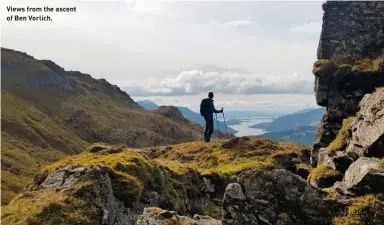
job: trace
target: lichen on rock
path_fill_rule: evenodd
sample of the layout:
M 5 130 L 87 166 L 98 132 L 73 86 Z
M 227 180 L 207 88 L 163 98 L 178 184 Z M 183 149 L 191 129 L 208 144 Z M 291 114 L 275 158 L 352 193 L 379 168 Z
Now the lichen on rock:
M 224 199 L 222 224 L 227 225 L 255 224 L 253 225 L 266 224 L 287 224 L 288 220 L 292 224 L 302 225 L 307 224 L 331 224 L 334 216 L 341 215 L 343 210 L 343 206 L 335 201 L 329 200 L 325 200 L 325 193 L 320 191 L 308 184 L 305 180 L 289 171 L 282 169 L 269 170 L 261 169 L 253 169 L 242 173 L 239 177 L 238 184 L 229 184 Z M 244 199 L 240 193 L 243 193 Z

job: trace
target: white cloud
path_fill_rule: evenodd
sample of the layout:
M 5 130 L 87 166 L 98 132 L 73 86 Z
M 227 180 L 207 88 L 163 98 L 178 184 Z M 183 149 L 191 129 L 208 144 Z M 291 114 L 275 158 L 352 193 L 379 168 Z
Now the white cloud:
M 210 19 L 209 22 L 210 25 L 214 25 L 225 28 L 237 28 L 243 26 L 248 26 L 256 23 L 257 22 L 253 21 L 252 17 L 247 17 L 247 19 L 238 20 L 234 20 L 230 21 L 222 22 L 215 20 Z
M 147 96 L 158 95 L 169 96 L 192 95 L 196 95 L 212 91 L 220 93 L 233 94 L 270 94 L 293 93 L 313 93 L 313 81 L 306 79 L 300 77 L 297 73 L 285 75 L 270 75 L 246 73 L 225 72 L 221 73 L 217 72 L 205 72 L 198 70 L 191 70 L 189 71 L 183 71 L 173 78 L 167 78 L 160 80 L 153 79 L 140 82 L 123 82 L 121 85 L 126 92 L 133 96 Z
M 164 0 L 115 0 L 111 1 L 101 0 L 58 0 L 54 1 L 42 0 L 6 0 L 0 2 L 1 26 L 1 46 L 23 51 L 39 59 L 49 59 L 68 70 L 76 70 L 90 74 L 96 78 L 104 78 L 113 84 L 129 87 L 128 92 L 143 95 L 159 94 L 168 98 L 177 98 L 184 93 L 192 97 L 196 94 L 212 88 L 233 95 L 238 99 L 239 93 L 310 93 L 313 86 L 311 71 L 313 63 L 316 59 L 316 49 L 318 45 L 318 36 L 304 37 L 299 33 L 288 33 L 292 24 L 304 24 L 310 21 L 320 21 L 322 14 L 321 2 L 263 2 L 259 1 L 249 2 L 179 2 Z M 76 6 L 78 10 L 74 13 L 52 14 L 53 22 L 29 22 L 17 23 L 5 21 L 5 17 L 10 14 L 6 10 L 6 5 L 23 6 Z M 293 71 L 301 76 L 294 78 Z M 193 80 L 195 75 L 200 80 Z M 123 81 L 129 81 L 125 86 Z M 253 99 L 257 95 L 250 95 Z M 281 80 L 290 81 L 286 83 Z
M 239 111 L 243 110 L 248 111 L 273 112 L 281 112 L 285 114 L 307 108 L 317 107 L 314 95 L 312 94 L 269 94 L 247 95 L 236 95 L 215 93 L 215 107 L 218 108 L 224 107 L 228 111 Z M 184 106 L 198 112 L 201 99 L 206 98 L 208 93 L 204 93 L 199 95 L 171 96 L 155 96 L 150 97 L 146 96 L 133 96 L 133 100 L 137 101 L 149 99 L 159 105 L 165 105 Z
M 320 34 L 322 27 L 322 21 L 315 21 L 317 22 L 312 22 L 305 24 L 299 25 L 295 25 L 291 27 L 291 31 L 294 32 L 305 33 Z

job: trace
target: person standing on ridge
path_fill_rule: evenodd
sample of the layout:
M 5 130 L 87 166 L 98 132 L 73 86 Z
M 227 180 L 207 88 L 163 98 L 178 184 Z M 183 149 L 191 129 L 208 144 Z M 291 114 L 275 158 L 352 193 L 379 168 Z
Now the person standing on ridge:
M 214 95 L 213 92 L 209 92 L 208 94 L 208 98 L 206 98 L 201 101 L 200 108 L 200 114 L 204 117 L 206 124 L 204 135 L 204 141 L 206 142 L 210 142 L 210 139 L 212 134 L 214 130 L 214 122 L 213 113 L 221 113 L 223 112 L 223 108 L 220 109 L 222 110 L 216 110 L 214 106 L 213 99 Z

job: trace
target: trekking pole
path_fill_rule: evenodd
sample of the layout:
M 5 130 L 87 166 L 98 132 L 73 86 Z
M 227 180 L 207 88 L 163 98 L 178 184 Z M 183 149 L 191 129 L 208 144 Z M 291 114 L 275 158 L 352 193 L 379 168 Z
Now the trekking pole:
M 217 127 L 219 139 L 221 139 L 221 137 L 219 129 L 219 125 L 217 117 L 217 113 L 215 113 L 217 125 Z
M 228 134 L 226 122 L 224 112 L 222 112 L 225 126 L 226 132 L 226 137 L 228 137 Z

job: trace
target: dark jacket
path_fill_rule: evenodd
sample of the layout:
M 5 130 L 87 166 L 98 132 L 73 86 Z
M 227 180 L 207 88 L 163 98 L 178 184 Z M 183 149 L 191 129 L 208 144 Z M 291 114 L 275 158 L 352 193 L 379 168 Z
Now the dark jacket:
M 210 106 L 208 111 L 206 112 L 210 115 L 214 113 L 222 113 L 222 110 L 216 110 L 214 106 L 214 102 L 213 104 L 214 100 L 213 99 L 207 98 L 209 103 L 210 103 Z

